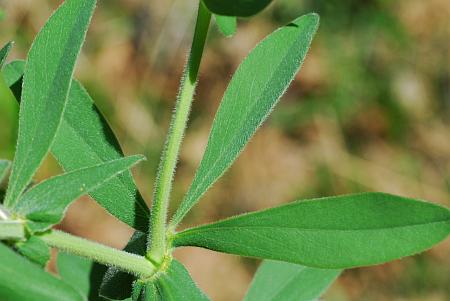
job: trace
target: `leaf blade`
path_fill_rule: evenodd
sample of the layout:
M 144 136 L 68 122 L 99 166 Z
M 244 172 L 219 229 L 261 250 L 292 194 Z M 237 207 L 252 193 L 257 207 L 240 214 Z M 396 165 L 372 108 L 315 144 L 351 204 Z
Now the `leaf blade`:
M 69 93 L 67 106 L 64 113 L 62 122 L 58 131 L 51 149 L 53 155 L 65 171 L 71 171 L 122 158 L 124 155 L 119 143 L 107 121 L 97 107 L 87 91 L 80 82 L 73 80 Z M 121 175 L 112 179 L 90 194 L 103 208 L 123 222 L 140 231 L 146 232 L 148 227 L 149 210 L 134 181 L 131 172 L 126 171 Z M 17 60 L 5 65 L 2 71 L 5 80 L 16 95 L 17 100 L 21 99 L 20 82 L 25 66 L 24 61 Z M 76 158 L 72 153 L 77 153 Z M 19 89 L 14 89 L 17 85 Z
M 227 16 L 215 15 L 215 17 L 216 23 L 220 31 L 224 36 L 229 37 L 233 36 L 236 32 L 237 28 L 237 18 L 232 16 Z
M 118 159 L 123 157 L 123 153 L 117 139 L 106 121 L 86 91 L 79 82 L 74 81 L 69 93 L 69 101 L 60 127 L 51 150 L 57 160 L 66 172 Z M 130 171 L 126 171 L 120 175 L 113 178 L 90 194 L 100 205 L 117 218 L 134 228 L 146 232 L 148 227 L 149 210 L 137 188 Z M 77 153 L 76 158 L 72 153 Z
M 235 0 L 231 1 L 215 0 L 203 0 L 208 9 L 212 12 L 216 14 L 230 16 L 235 16 L 248 17 L 258 13 L 270 4 L 273 0 Z
M 15 246 L 20 254 L 26 257 L 33 262 L 41 266 L 41 267 L 45 267 L 50 259 L 50 249 L 46 243 L 37 236 L 32 235 L 25 241 L 21 241 L 15 244 Z
M 2 264 L 0 264 L 0 298 L 5 301 L 20 300 L 38 301 L 42 300 L 57 301 L 80 301 L 85 300 L 75 291 L 69 286 L 44 271 L 24 258 L 18 255 L 0 242 L 0 258 L 2 258 Z
M 15 158 L 13 164 L 10 181 L 5 200 L 5 205 L 10 208 L 15 204 L 48 152 L 58 128 L 67 102 L 67 97 L 75 64 L 83 42 L 96 4 L 95 0 L 80 1 L 74 0 L 66 0 L 54 13 L 38 34 L 35 39 L 28 55 L 24 77 L 19 122 L 19 131 Z
M 266 210 L 238 216 L 215 223 L 183 231 L 175 236 L 174 246 L 198 246 L 222 252 L 246 256 L 285 261 L 320 268 L 336 269 L 379 264 L 406 256 L 410 256 L 428 249 L 448 236 L 450 232 L 450 210 L 430 203 L 381 193 L 365 193 L 360 194 L 301 201 Z
M 20 103 L 21 95 L 22 91 L 23 75 L 25 67 L 25 60 L 15 60 L 3 66 L 1 70 L 3 76 L 6 83 L 9 87 L 17 101 Z
M 0 68 L 2 67 L 6 60 L 8 55 L 9 55 L 10 50 L 12 49 L 13 43 L 14 42 L 10 41 L 0 49 Z
M 7 160 L 0 160 L 0 183 L 2 183 L 4 179 L 5 179 L 11 165 L 11 162 Z
M 173 301 L 183 300 L 200 301 L 205 301 L 210 300 L 197 286 L 192 279 L 189 273 L 185 267 L 179 262 L 177 260 L 173 259 L 167 271 L 160 276 L 156 281 L 157 288 L 162 300 Z M 158 294 L 153 294 L 156 296 Z
M 202 160 L 191 185 L 185 197 L 173 218 L 172 225 L 178 224 L 185 215 L 208 189 L 232 164 L 250 139 L 265 120 L 300 68 L 311 43 L 314 34 L 318 27 L 319 17 L 315 14 L 308 14 L 297 19 L 289 25 L 279 29 L 260 42 L 239 67 L 232 79 L 226 91 L 213 123 L 208 143 Z
M 88 298 L 91 289 L 90 276 L 93 267 L 93 263 L 88 259 L 84 258 L 71 254 L 63 252 L 59 252 L 57 258 L 57 264 L 58 272 L 63 281 L 72 287 L 80 293 L 84 297 Z
M 2 74 L 8 86 L 10 87 L 13 85 L 23 77 L 24 72 L 26 63 L 25 60 L 14 60 L 9 63 L 5 64 L 2 68 Z
M 11 209 L 12 212 L 28 220 L 28 226 L 34 231 L 43 231 L 48 230 L 51 226 L 60 222 L 64 215 L 65 211 L 72 201 L 87 193 L 96 189 L 106 182 L 144 159 L 143 156 L 137 155 L 115 160 L 90 167 L 84 168 L 51 178 L 35 186 L 26 192 L 20 199 L 16 206 Z
M 267 260 L 261 264 L 256 273 L 249 289 L 243 301 L 309 301 L 318 299 L 321 295 L 339 275 L 342 270 L 328 270 L 312 268 L 284 262 Z

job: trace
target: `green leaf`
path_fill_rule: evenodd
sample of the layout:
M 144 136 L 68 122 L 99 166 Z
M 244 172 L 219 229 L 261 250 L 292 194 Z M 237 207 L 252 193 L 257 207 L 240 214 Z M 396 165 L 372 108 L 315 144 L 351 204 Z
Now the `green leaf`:
M 59 252 L 57 258 L 57 264 L 58 272 L 63 281 L 68 284 L 80 293 L 84 297 L 87 299 L 89 295 L 91 287 L 90 279 L 90 275 L 93 267 L 93 263 L 89 260 L 75 255 L 63 252 Z
M 317 14 L 308 14 L 297 19 L 292 23 L 274 32 L 261 42 L 248 56 L 240 66 L 234 75 L 226 91 L 221 104 L 214 120 L 205 153 L 188 192 L 175 215 L 172 224 L 176 225 L 195 204 L 207 190 L 232 164 L 249 140 L 266 119 L 297 73 L 303 61 L 310 46 L 314 34 L 318 28 L 319 18 Z
M 29 53 L 25 70 L 19 120 L 19 131 L 15 157 L 5 201 L 6 207 L 13 207 L 31 180 L 50 148 L 60 124 L 65 107 L 76 60 L 84 40 L 88 26 L 96 4 L 96 0 L 66 0 L 55 12 L 41 30 L 34 41 Z
M 148 282 L 136 281 L 136 282 L 133 286 L 133 293 L 131 296 L 131 300 L 134 301 L 166 301 L 158 290 L 158 288 L 154 282 Z
M 218 27 L 222 34 L 226 36 L 226 37 L 230 37 L 234 35 L 236 33 L 237 25 L 237 18 L 233 16 L 227 16 L 215 15 L 215 19 Z
M 22 90 L 23 74 L 25 67 L 25 61 L 21 60 L 15 60 L 5 65 L 2 69 L 2 74 L 6 83 L 7 84 L 17 100 L 20 102 Z
M 0 51 L 0 67 L 2 67 L 5 62 L 10 51 L 13 45 L 13 42 L 11 41 L 4 46 L 3 47 Z
M 10 87 L 20 80 L 22 79 L 24 73 L 26 62 L 25 60 L 14 60 L 9 63 L 3 66 L 2 70 L 2 74 L 8 86 L 10 86 Z
M 78 81 L 73 80 L 66 109 L 63 115 L 63 119 L 51 150 L 52 153 L 65 171 L 71 171 L 81 168 L 91 166 L 123 157 L 123 153 L 115 135 L 87 92 Z M 149 210 L 138 190 L 134 182 L 131 172 L 126 171 L 120 175 L 110 180 L 90 194 L 98 203 L 113 215 L 125 223 L 143 232 L 147 231 L 149 215 Z M 23 74 L 24 66 L 20 61 L 14 61 L 3 68 L 5 79 L 9 85 L 15 87 Z M 14 93 L 20 96 L 20 90 Z M 73 156 L 74 152 L 78 156 Z
M 19 300 L 36 301 L 40 301 L 44 300 L 49 301 L 79 301 L 86 300 L 68 285 L 47 273 L 36 265 L 23 258 L 7 247 L 0 243 L 0 256 L 1 260 L 0 269 L 0 300 L 5 301 L 15 301 Z
M 203 0 L 208 9 L 212 12 L 216 14 L 230 16 L 236 16 L 247 17 L 256 14 L 262 10 L 270 4 L 273 0 L 231 0 L 227 1 L 221 0 Z
M 14 105 L 14 100 L 15 96 L 10 89 L 2 76 L 0 74 L 0 109 L 2 112 L 1 120 L 2 134 L 2 140 L 0 143 L 2 152 L 9 149 L 13 150 L 13 147 L 10 147 L 10 143 L 16 135 L 12 133 L 16 131 L 17 126 L 18 110 L 18 106 Z
M 145 284 L 138 299 L 134 300 L 145 301 L 157 301 L 161 300 L 168 301 L 178 301 L 182 300 L 197 301 L 205 301 L 209 299 L 196 285 L 190 276 L 189 273 L 181 263 L 174 259 L 173 259 L 170 265 L 166 271 L 160 274 L 160 276 L 152 283 Z M 136 295 L 134 291 L 133 295 Z
M 94 166 L 81 169 L 51 178 L 35 186 L 26 192 L 21 198 L 17 204 L 11 211 L 24 219 L 28 220 L 27 226 L 34 232 L 47 230 L 53 225 L 59 223 L 62 219 L 67 208 L 71 202 L 83 195 L 95 190 L 107 181 L 115 177 L 145 158 L 143 156 L 137 155 L 111 161 Z
M 99 293 L 103 297 L 113 300 L 122 300 L 126 299 L 131 295 L 134 290 L 133 285 L 137 279 L 136 276 L 130 274 L 122 271 L 114 267 L 110 267 L 106 272 L 103 278 Z M 135 254 L 139 255 L 143 255 L 146 253 L 147 241 L 147 236 L 144 232 L 136 231 L 124 249 L 126 252 Z
M 132 283 L 130 279 L 124 278 L 126 276 L 125 272 L 121 275 L 114 273 L 114 269 L 110 268 L 105 275 L 102 286 L 99 294 L 109 300 L 127 300 L 131 294 L 132 300 L 147 301 L 155 301 L 159 300 L 170 301 L 187 300 L 194 301 L 209 300 L 207 296 L 198 288 L 191 278 L 188 272 L 182 264 L 175 260 L 172 260 L 171 265 L 152 282 L 142 282 L 142 280 L 137 280 Z M 141 247 L 141 234 L 145 239 L 146 235 L 141 233 L 134 236 L 132 240 L 133 244 L 128 246 L 128 251 L 131 249 L 137 253 L 141 252 L 145 252 L 145 245 Z M 133 281 L 136 278 L 132 277 Z
M 255 275 L 249 290 L 245 296 L 244 301 L 308 301 L 317 300 L 321 295 L 341 273 L 341 270 L 331 270 L 312 268 L 290 263 L 267 260 L 262 263 Z
M 206 301 L 210 299 L 196 286 L 185 267 L 180 263 L 173 259 L 168 269 L 159 275 L 159 277 L 152 281 L 148 282 L 144 282 L 140 280 L 136 281 L 133 286 L 132 297 L 132 301 L 178 301 L 182 300 L 199 301 Z
M 51 150 L 56 159 L 66 171 L 72 171 L 81 168 L 103 163 L 123 157 L 123 153 L 115 136 L 100 112 L 95 106 L 89 95 L 79 82 L 73 81 L 69 96 L 68 104 L 60 127 Z M 130 171 L 125 171 L 90 193 L 95 200 L 110 213 L 128 225 L 144 232 L 148 229 L 149 210 L 135 184 Z
M 140 281 L 136 281 L 133 285 L 132 289 L 131 300 L 134 301 L 140 301 L 144 298 L 146 294 L 145 291 L 143 291 L 145 284 L 144 282 Z M 153 296 L 149 296 L 149 300 L 154 301 L 150 298 Z M 154 284 L 150 282 L 149 284 L 152 285 Z M 155 289 L 150 290 L 153 291 L 155 291 Z
M 157 286 L 153 282 L 149 282 L 145 283 L 140 281 L 138 281 L 133 285 L 132 301 L 165 301 L 162 297 L 158 290 Z
M 6 160 L 0 160 L 0 185 L 4 180 L 9 170 L 11 163 L 10 161 Z
M 232 254 L 285 261 L 313 267 L 335 269 L 379 264 L 421 252 L 428 249 L 448 236 L 450 232 L 450 210 L 431 203 L 380 193 L 366 193 L 295 202 L 282 206 L 266 210 L 234 217 L 215 223 L 186 230 L 177 234 L 173 242 L 174 246 L 197 246 Z
M 28 240 L 21 242 L 16 243 L 15 246 L 19 253 L 26 257 L 33 262 L 43 267 L 45 267 L 47 263 L 50 259 L 50 249 L 46 243 L 37 236 L 31 236 Z
M 171 301 L 186 300 L 196 301 L 205 300 L 210 300 L 197 286 L 192 279 L 189 273 L 185 267 L 179 262 L 177 260 L 173 259 L 167 271 L 160 276 L 157 280 L 158 291 L 161 295 L 163 300 Z

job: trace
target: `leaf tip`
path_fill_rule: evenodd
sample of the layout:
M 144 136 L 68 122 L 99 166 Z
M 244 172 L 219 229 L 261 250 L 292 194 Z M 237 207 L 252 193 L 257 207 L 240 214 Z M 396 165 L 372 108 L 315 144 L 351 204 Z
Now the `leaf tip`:
M 138 162 L 142 161 L 146 161 L 147 160 L 146 156 L 145 156 L 141 154 L 137 154 L 137 155 L 130 156 L 133 158 Z
M 314 12 L 310 13 L 309 13 L 304 16 L 310 23 L 312 25 L 317 29 L 320 22 L 320 15 Z

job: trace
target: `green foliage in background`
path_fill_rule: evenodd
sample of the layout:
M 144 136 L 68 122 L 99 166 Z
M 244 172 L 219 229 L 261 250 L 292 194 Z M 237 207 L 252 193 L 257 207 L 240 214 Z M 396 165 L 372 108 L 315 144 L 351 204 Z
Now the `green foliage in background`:
M 256 273 L 250 288 L 245 296 L 244 301 L 284 301 L 307 300 L 315 300 L 320 297 L 329 285 L 338 277 L 341 272 L 340 270 L 318 269 L 280 261 L 275 261 L 267 260 L 261 264 Z
M 149 301 L 164 300 L 210 300 L 193 281 L 186 268 L 171 255 L 176 247 L 196 246 L 222 252 L 264 259 L 244 300 L 316 300 L 344 269 L 379 264 L 424 251 L 448 237 L 450 230 L 450 209 L 429 202 L 380 193 L 365 193 L 298 201 L 265 210 L 232 217 L 221 221 L 177 232 L 177 226 L 203 195 L 230 167 L 280 99 L 301 67 L 319 25 L 319 16 L 313 13 L 302 16 L 272 33 L 256 46 L 240 65 L 230 82 L 214 120 L 205 153 L 188 191 L 170 223 L 167 215 L 176 166 L 198 79 L 199 70 L 212 14 L 224 35 L 229 36 L 236 32 L 236 17 L 253 15 L 267 6 L 271 0 L 222 1 L 206 0 L 200 3 L 191 49 L 180 86 L 178 99 L 160 163 L 151 211 L 147 207 L 128 169 L 144 159 L 141 155 L 125 157 L 114 134 L 86 90 L 73 76 L 76 61 L 96 5 L 96 0 L 66 0 L 55 12 L 37 35 L 25 62 L 13 61 L 3 67 L 0 88 L 3 101 L 20 101 L 19 128 L 17 147 L 6 192 L 0 207 L 0 296 L 2 300 L 117 300 Z M 76 199 L 88 193 L 111 214 L 137 230 L 125 250 L 118 250 L 53 229 L 62 219 L 68 206 Z M 55 157 L 65 173 L 37 184 L 29 184 L 49 152 Z M 43 270 L 49 259 L 51 246 L 60 251 L 57 262 L 58 278 Z M 10 162 L 0 160 L 0 181 L 7 177 Z M 0 63 L 4 63 L 12 44 L 8 43 L 0 52 Z

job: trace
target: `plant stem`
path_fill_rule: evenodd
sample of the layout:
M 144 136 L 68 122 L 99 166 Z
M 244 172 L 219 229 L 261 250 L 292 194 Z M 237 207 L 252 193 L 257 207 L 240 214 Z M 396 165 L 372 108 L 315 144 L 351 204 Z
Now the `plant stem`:
M 151 243 L 147 252 L 147 257 L 156 263 L 161 263 L 165 255 L 166 247 L 166 240 L 165 235 L 170 193 L 174 176 L 180 148 L 186 127 L 197 82 L 198 73 L 206 39 L 211 17 L 211 13 L 207 9 L 201 1 L 200 1 L 195 29 L 191 50 L 184 70 L 179 92 L 176 107 L 172 119 L 164 150 L 161 159 L 157 178 L 154 189 L 153 206 L 152 204 L 149 240 Z
M 53 230 L 39 237 L 46 242 L 50 246 L 69 253 L 88 258 L 100 263 L 110 266 L 114 266 L 123 270 L 134 274 L 144 278 L 148 278 L 155 274 L 157 268 L 148 260 L 144 257 L 140 256 L 116 249 L 94 242 L 78 237 L 69 234 L 58 230 Z
M 22 221 L 18 220 L 10 220 L 10 214 L 6 208 L 5 209 L 1 203 L 0 205 L 0 240 L 21 240 L 25 238 L 25 234 L 24 225 Z
M 0 240 L 21 240 L 25 238 L 24 226 L 22 222 L 13 220 L 1 220 L 0 218 Z

